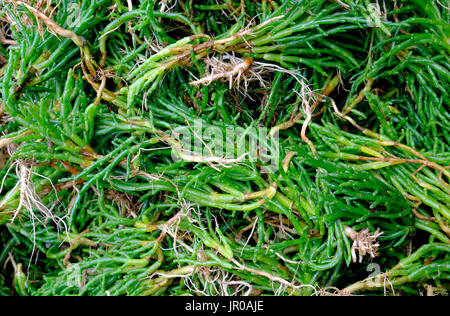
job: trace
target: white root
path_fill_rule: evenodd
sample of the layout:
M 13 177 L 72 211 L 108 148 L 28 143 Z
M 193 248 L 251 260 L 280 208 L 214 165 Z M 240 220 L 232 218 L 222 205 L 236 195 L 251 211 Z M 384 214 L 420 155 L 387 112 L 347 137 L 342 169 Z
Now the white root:
M 228 64 L 221 61 L 215 58 L 207 59 L 207 64 L 211 70 L 211 74 L 199 80 L 194 81 L 189 84 L 196 86 L 203 85 L 209 86 L 213 81 L 215 81 L 219 79 L 226 78 L 229 80 L 230 89 L 232 88 L 233 82 L 233 77 L 236 76 L 238 82 L 237 86 L 239 86 L 240 79 L 243 73 L 249 69 L 252 64 L 252 60 L 249 58 L 243 59 L 245 60 L 241 62 L 236 64 Z M 233 61 L 234 59 L 230 59 Z
M 17 160 L 12 163 L 7 172 L 2 180 L 0 187 L 0 192 L 2 191 L 5 180 L 11 169 L 15 167 L 16 175 L 18 180 L 15 186 L 7 193 L 5 197 L 0 203 L 0 208 L 3 208 L 9 200 L 19 193 L 19 204 L 13 213 L 11 221 L 12 222 L 25 210 L 33 225 L 33 230 L 34 246 L 35 244 L 35 234 L 37 222 L 38 222 L 45 226 L 49 220 L 53 221 L 57 227 L 57 229 L 63 228 L 66 234 L 67 239 L 70 243 L 71 241 L 67 225 L 63 219 L 53 214 L 53 208 L 59 201 L 57 197 L 53 205 L 49 208 L 43 203 L 38 193 L 36 192 L 35 185 L 32 179 L 33 174 L 49 181 L 55 193 L 56 189 L 51 180 L 47 177 L 33 171 L 33 167 L 28 166 L 23 160 Z M 35 248 L 33 248 L 32 256 L 33 256 Z
M 358 251 L 359 261 L 360 264 L 364 255 L 369 254 L 371 258 L 375 258 L 378 254 L 377 252 L 380 245 L 377 241 L 378 237 L 384 233 L 380 232 L 378 228 L 375 233 L 371 234 L 368 228 L 363 229 L 362 231 L 358 232 L 347 226 L 344 229 L 346 235 L 353 240 L 353 244 L 351 248 L 352 260 L 356 263 L 357 259 L 356 251 Z
M 190 124 L 186 117 L 186 121 L 189 127 L 195 138 L 197 138 L 209 152 L 210 156 L 204 156 L 190 151 L 183 148 L 181 144 L 177 142 L 173 144 L 173 148 L 177 151 L 181 158 L 185 161 L 200 163 L 205 163 L 216 170 L 220 171 L 219 167 L 230 168 L 232 164 L 240 163 L 250 153 L 243 153 L 240 157 L 234 158 L 221 157 L 215 156 L 211 149 L 204 141 L 195 131 Z

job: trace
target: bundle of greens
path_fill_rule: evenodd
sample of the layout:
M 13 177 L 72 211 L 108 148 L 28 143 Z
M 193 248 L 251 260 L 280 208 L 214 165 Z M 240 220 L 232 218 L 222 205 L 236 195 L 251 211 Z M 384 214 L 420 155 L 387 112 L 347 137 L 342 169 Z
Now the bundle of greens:
M 449 4 L 444 1 L 292 0 L 125 1 L 101 0 L 22 1 L 0 0 L 0 295 L 348 295 L 352 294 L 389 295 L 447 294 L 449 274 L 450 162 L 449 121 L 450 47 Z

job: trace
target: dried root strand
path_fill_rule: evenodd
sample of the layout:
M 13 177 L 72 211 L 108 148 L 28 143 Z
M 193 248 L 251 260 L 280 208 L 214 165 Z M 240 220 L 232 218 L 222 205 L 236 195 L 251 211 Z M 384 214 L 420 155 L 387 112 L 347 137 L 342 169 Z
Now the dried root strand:
M 66 38 L 70 38 L 77 46 L 82 47 L 84 42 L 81 37 L 77 36 L 74 32 L 63 28 L 56 23 L 48 16 L 46 14 L 24 2 L 20 1 L 10 1 L 17 5 L 23 5 L 34 15 L 37 20 L 39 25 L 39 21 L 43 21 L 48 28 L 50 32 L 55 34 Z
M 12 137 L 10 137 L 0 138 L 0 148 L 6 147 L 15 142 L 16 140 L 26 136 L 32 134 L 32 131 L 28 130 L 30 131 L 26 131 L 19 135 Z
M 6 45 L 17 45 L 17 43 L 15 40 L 7 38 L 6 24 L 2 23 L 0 26 L 0 43 Z M 2 56 L 4 55 L 0 55 L 0 63 L 4 63 L 2 60 L 6 58 Z
M 344 3 L 343 1 L 337 0 L 332 0 L 342 6 L 344 9 L 350 9 L 350 6 L 349 5 Z
M 181 143 L 170 135 L 166 133 L 161 131 L 156 131 L 161 140 L 162 141 L 170 145 L 177 153 L 182 160 L 191 162 L 200 163 L 204 163 L 217 170 L 220 171 L 220 167 L 225 168 L 230 168 L 234 164 L 242 162 L 250 153 L 245 153 L 240 156 L 236 158 L 232 158 L 222 157 L 216 156 L 211 149 L 197 133 L 193 130 L 188 121 L 187 123 L 193 134 L 195 138 L 199 139 L 202 144 L 208 151 L 210 155 L 209 156 L 205 156 L 199 153 L 193 152 L 184 148 Z
M 281 285 L 278 292 L 284 289 L 288 289 L 294 292 L 299 290 L 303 288 L 310 288 L 315 291 L 315 287 L 309 284 L 296 284 L 292 281 L 286 280 L 276 275 L 271 274 L 268 272 L 252 268 L 245 265 L 233 258 L 231 261 L 236 267 L 236 269 L 244 271 L 250 272 L 256 275 L 267 278 L 269 280 L 273 283 L 278 283 Z M 275 294 L 280 294 L 279 292 Z
M 230 63 L 231 64 L 225 63 L 215 58 L 207 59 L 207 67 L 211 69 L 211 73 L 202 79 L 191 82 L 190 84 L 194 86 L 206 85 L 207 86 L 211 84 L 212 82 L 222 78 L 228 79 L 229 83 L 231 89 L 233 85 L 233 78 L 235 77 L 239 87 L 239 83 L 244 72 L 248 70 L 251 66 L 253 62 L 252 59 L 248 58 L 245 59 L 241 62 L 236 64 Z
M 35 190 L 34 184 L 31 178 L 32 172 L 25 164 L 18 160 L 17 165 L 17 169 L 16 171 L 18 179 L 19 179 L 17 185 L 19 186 L 20 194 L 19 205 L 14 213 L 12 223 L 18 215 L 22 208 L 26 208 L 32 217 L 34 216 L 34 210 L 38 210 L 41 214 L 48 218 L 52 218 L 53 216 L 51 212 L 41 201 L 39 196 Z
M 378 237 L 384 233 L 380 232 L 378 228 L 375 233 L 371 234 L 368 228 L 363 229 L 362 231 L 358 232 L 347 226 L 344 229 L 347 236 L 353 240 L 353 244 L 351 248 L 352 260 L 356 263 L 357 259 L 356 251 L 358 251 L 359 261 L 360 264 L 364 255 L 369 254 L 371 258 L 375 258 L 378 254 L 377 252 L 380 244 L 376 241 Z

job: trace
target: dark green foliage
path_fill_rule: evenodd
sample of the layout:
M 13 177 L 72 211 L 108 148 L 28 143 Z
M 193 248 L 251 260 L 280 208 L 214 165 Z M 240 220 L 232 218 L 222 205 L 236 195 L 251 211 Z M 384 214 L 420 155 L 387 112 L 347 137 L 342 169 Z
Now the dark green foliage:
M 383 295 L 386 277 L 397 295 L 418 295 L 434 289 L 435 293 L 445 294 L 449 273 L 450 161 L 448 91 L 450 80 L 449 11 L 436 1 L 364 1 L 360 0 L 258 1 L 134 1 L 131 9 L 122 0 L 63 1 L 54 1 L 51 8 L 31 6 L 14 1 L 0 1 L 0 80 L 0 179 L 0 295 L 264 295 L 317 295 L 337 289 Z M 378 238 L 378 254 L 359 258 L 348 228 L 357 232 L 382 233 Z M 196 85 L 194 81 L 241 66 L 247 61 L 252 66 Z M 183 152 L 182 143 L 198 143 L 203 151 Z M 268 172 L 262 166 L 275 154 L 280 157 Z M 365 281 L 372 271 L 386 273 Z M 222 153 L 213 158 L 210 150 Z M 266 135 L 257 133 L 267 127 Z

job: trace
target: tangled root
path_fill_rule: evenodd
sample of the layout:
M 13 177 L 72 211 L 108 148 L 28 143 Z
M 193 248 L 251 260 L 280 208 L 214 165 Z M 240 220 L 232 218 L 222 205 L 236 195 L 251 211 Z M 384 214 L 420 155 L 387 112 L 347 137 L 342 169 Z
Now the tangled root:
M 358 232 L 347 226 L 344 229 L 347 236 L 353 240 L 353 244 L 351 248 L 352 260 L 356 263 L 357 259 L 356 251 L 358 251 L 359 259 L 360 264 L 364 255 L 369 254 L 371 258 L 375 258 L 378 254 L 377 251 L 380 243 L 376 242 L 378 237 L 384 233 L 380 232 L 378 228 L 375 233 L 371 234 L 368 228 L 363 229 L 362 231 Z
M 223 59 L 219 59 L 215 57 L 209 57 L 205 59 L 206 69 L 207 76 L 199 80 L 194 81 L 189 84 L 196 86 L 203 85 L 209 86 L 213 81 L 221 79 L 228 79 L 229 83 L 229 88 L 232 89 L 234 80 L 236 80 L 237 86 L 239 87 L 242 75 L 251 67 L 253 61 L 249 58 L 247 58 L 242 61 L 238 58 L 228 55 L 230 62 L 228 63 L 223 61 Z M 248 79 L 245 80 L 247 83 Z
M 44 16 L 51 18 L 59 4 L 54 7 L 52 5 L 52 0 L 42 0 L 34 1 L 26 0 L 22 1 L 12 0 L 7 0 L 4 2 L 8 2 L 12 4 L 16 7 L 22 5 L 28 8 L 35 16 L 37 20 L 38 27 L 38 31 L 43 37 L 44 28 L 39 18 L 35 13 L 38 12 Z M 21 14 L 20 15 L 16 8 L 12 13 L 19 17 L 20 21 L 23 25 L 33 25 L 34 21 L 26 14 Z M 11 17 L 9 13 L 6 13 L 6 20 L 12 25 L 16 24 L 15 20 Z M 11 45 L 15 45 L 14 43 L 10 43 Z

